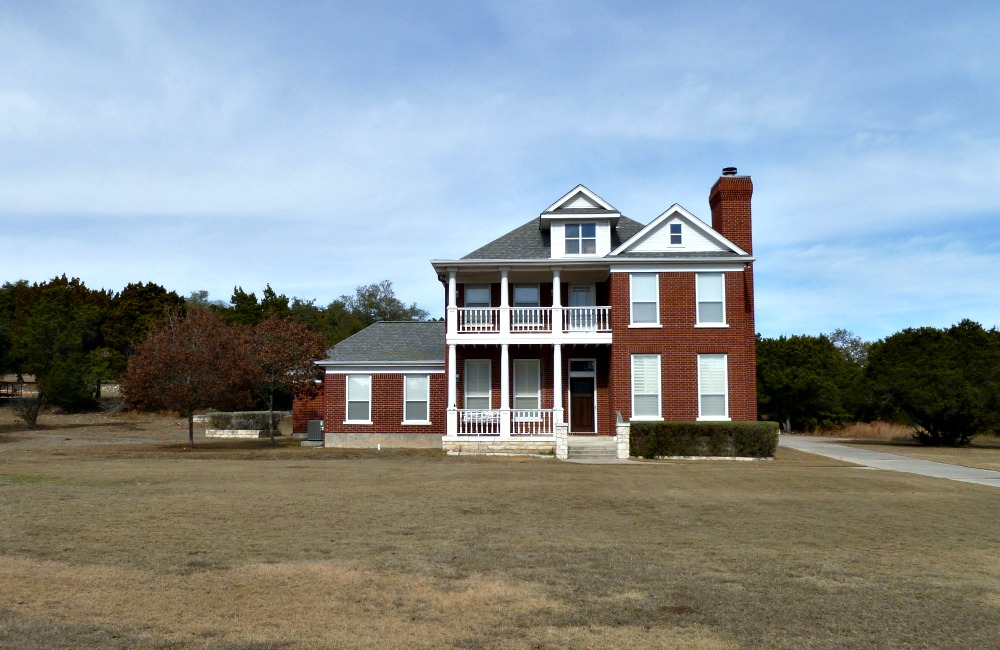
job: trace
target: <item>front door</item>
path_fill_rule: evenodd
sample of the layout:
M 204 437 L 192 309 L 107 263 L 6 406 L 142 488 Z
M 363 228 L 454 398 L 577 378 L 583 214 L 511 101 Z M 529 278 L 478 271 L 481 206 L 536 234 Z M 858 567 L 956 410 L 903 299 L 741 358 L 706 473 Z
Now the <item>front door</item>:
M 595 381 L 593 377 L 570 377 L 570 433 L 595 433 L 595 427 L 594 406 L 595 408 L 594 395 Z

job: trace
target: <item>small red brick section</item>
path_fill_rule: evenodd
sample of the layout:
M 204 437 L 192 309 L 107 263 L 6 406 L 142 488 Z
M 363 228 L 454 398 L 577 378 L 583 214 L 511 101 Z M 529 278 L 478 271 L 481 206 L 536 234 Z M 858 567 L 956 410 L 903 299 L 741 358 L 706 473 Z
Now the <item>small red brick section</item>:
M 404 394 L 404 373 L 372 373 L 371 378 L 371 424 L 346 424 L 346 374 L 326 374 L 324 380 L 324 394 L 325 400 L 324 431 L 334 433 L 387 434 L 431 434 L 444 435 L 446 431 L 446 411 L 447 387 L 444 373 L 430 374 L 429 418 L 432 424 L 403 424 Z M 407 373 L 415 376 L 427 373 Z
M 293 401 L 293 433 L 307 433 L 308 425 L 308 420 L 323 420 L 324 416 L 323 409 L 324 396 L 321 384 L 319 391 L 311 396 L 296 396 Z

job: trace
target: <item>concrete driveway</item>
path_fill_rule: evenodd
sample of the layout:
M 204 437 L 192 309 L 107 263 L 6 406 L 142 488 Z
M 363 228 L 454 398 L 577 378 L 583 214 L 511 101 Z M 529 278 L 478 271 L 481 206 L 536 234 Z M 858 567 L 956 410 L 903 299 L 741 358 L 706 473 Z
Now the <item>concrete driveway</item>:
M 913 459 L 898 455 L 846 446 L 843 439 L 823 437 L 782 434 L 779 437 L 779 447 L 786 447 L 875 469 L 895 471 L 991 486 L 1000 488 L 1000 472 L 966 467 L 930 461 Z

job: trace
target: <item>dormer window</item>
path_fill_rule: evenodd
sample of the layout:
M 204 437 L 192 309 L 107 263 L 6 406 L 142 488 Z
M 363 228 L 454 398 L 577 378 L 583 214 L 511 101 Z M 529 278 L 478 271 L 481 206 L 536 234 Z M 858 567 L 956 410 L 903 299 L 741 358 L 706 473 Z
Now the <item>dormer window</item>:
M 669 227 L 670 237 L 670 245 L 682 245 L 682 223 L 671 223 Z
M 565 251 L 567 255 L 572 254 L 593 255 L 597 253 L 596 238 L 596 224 L 592 223 L 585 223 L 581 224 L 573 223 L 567 223 L 565 226 Z

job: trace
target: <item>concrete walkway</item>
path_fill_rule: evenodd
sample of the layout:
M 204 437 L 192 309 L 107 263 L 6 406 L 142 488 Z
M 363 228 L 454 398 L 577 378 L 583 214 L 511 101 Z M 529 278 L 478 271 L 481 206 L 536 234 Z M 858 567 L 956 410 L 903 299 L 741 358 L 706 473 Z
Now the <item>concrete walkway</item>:
M 857 448 L 842 444 L 845 440 L 836 438 L 782 434 L 778 436 L 780 446 L 856 464 L 875 469 L 888 470 L 991 486 L 1000 488 L 1000 472 L 966 467 L 930 461 L 913 459 L 903 456 Z

